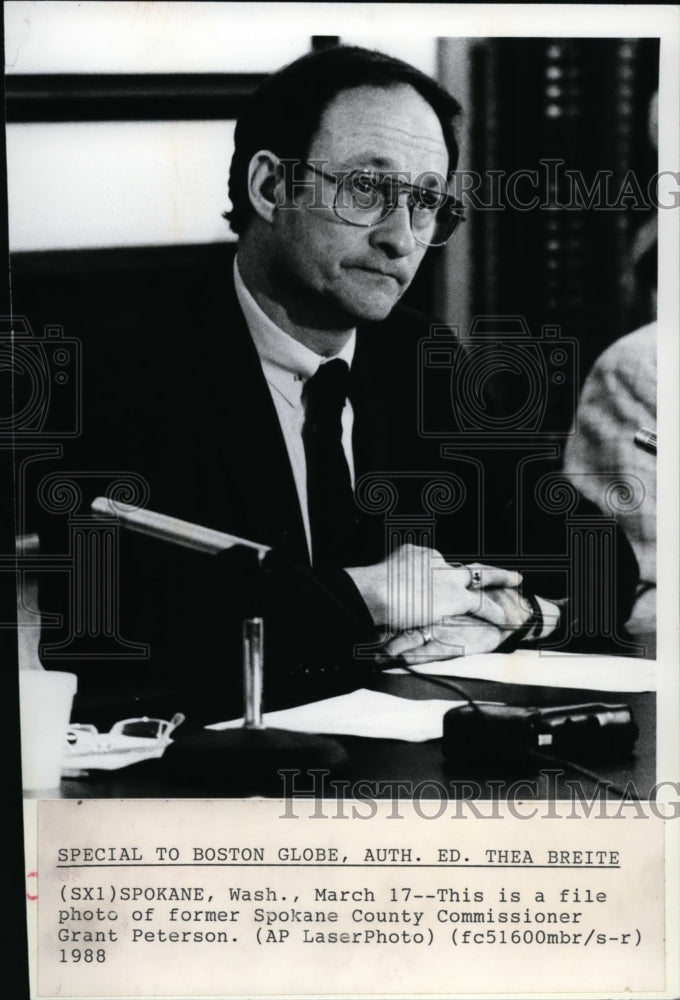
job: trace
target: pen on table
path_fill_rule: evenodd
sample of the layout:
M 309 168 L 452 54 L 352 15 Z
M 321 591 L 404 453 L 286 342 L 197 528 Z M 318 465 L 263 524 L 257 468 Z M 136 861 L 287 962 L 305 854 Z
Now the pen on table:
M 657 437 L 656 432 L 641 427 L 636 433 L 634 437 L 634 442 L 638 447 L 655 455 L 657 454 Z

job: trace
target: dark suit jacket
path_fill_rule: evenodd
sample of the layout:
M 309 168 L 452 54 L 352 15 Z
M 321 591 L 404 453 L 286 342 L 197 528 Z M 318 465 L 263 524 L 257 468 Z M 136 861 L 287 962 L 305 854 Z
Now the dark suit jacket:
M 78 668 L 82 691 L 92 699 L 115 688 L 143 702 L 160 690 L 177 690 L 177 708 L 185 710 L 188 693 L 212 720 L 240 711 L 240 620 L 246 615 L 265 610 L 268 707 L 305 698 L 356 685 L 372 667 L 371 652 L 376 640 L 364 603 L 341 567 L 319 574 L 310 570 L 296 491 L 275 409 L 257 355 L 236 300 L 231 275 L 226 271 L 197 285 L 168 289 L 167 298 L 89 332 L 83 347 L 85 365 L 83 435 L 68 448 L 57 469 L 78 484 L 83 504 L 58 518 L 40 514 L 41 535 L 49 547 L 73 552 L 76 515 L 87 514 L 92 496 L 106 492 L 168 514 L 270 545 L 276 556 L 257 581 L 235 553 L 217 559 L 121 533 L 115 557 L 119 578 L 113 597 L 116 638 L 109 633 L 101 659 L 95 641 L 79 645 L 57 630 L 43 631 L 43 657 L 47 666 Z M 508 447 L 456 450 L 456 435 L 429 434 L 428 427 L 446 426 L 451 396 L 430 384 L 422 349 L 431 332 L 426 318 L 398 306 L 386 321 L 360 326 L 352 374 L 358 531 L 357 551 L 347 554 L 345 565 L 373 563 L 401 541 L 434 546 L 452 559 L 518 565 L 537 545 L 540 592 L 548 596 L 564 596 L 568 543 L 563 512 L 540 518 L 545 528 L 535 544 L 518 526 L 526 519 L 536 529 L 536 509 L 514 494 L 517 453 Z M 43 586 L 45 609 L 63 609 L 66 632 L 78 631 L 70 609 L 57 594 L 58 575 L 50 574 Z M 149 644 L 150 654 L 140 653 L 133 644 Z
M 40 482 L 69 482 L 81 496 L 79 506 L 35 511 L 44 552 L 75 554 L 78 517 L 87 516 L 92 498 L 103 493 L 165 513 L 272 546 L 274 556 L 258 586 L 243 586 L 246 569 L 235 553 L 216 559 L 121 532 L 116 544 L 117 582 L 103 599 L 113 605 L 113 637 L 82 637 L 89 627 L 73 619 L 82 601 L 67 590 L 69 582 L 84 591 L 94 568 L 45 574 L 41 586 L 43 610 L 63 615 L 63 628 L 44 627 L 42 653 L 46 666 L 79 671 L 81 696 L 108 696 L 113 689 L 124 689 L 135 698 L 168 688 L 197 690 L 197 698 L 224 706 L 209 710 L 221 718 L 240 705 L 241 618 L 264 607 L 268 665 L 267 704 L 295 700 L 301 682 L 310 695 L 356 684 L 354 646 L 375 641 L 369 614 L 349 577 L 340 569 L 311 574 L 294 480 L 272 399 L 236 298 L 227 264 L 223 275 L 168 291 L 167 299 L 83 332 L 83 433 L 55 464 L 35 462 L 29 494 L 44 497 Z M 355 358 L 352 397 L 355 415 L 355 463 L 357 476 L 432 467 L 427 455 L 438 451 L 417 438 L 417 417 L 406 397 L 416 400 L 418 338 L 427 334 L 422 318 L 400 312 L 389 322 L 360 332 Z M 363 505 L 357 551 L 347 554 L 347 565 L 380 559 L 387 548 L 383 513 L 374 500 Z M 371 660 L 361 658 L 360 676 Z M 148 644 L 149 656 L 137 647 Z

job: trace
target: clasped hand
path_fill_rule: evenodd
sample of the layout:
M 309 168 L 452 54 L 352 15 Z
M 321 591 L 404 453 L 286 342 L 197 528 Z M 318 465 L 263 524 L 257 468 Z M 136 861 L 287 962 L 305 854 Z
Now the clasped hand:
M 376 625 L 386 637 L 384 652 L 387 657 L 400 655 L 408 662 L 420 662 L 493 651 L 516 629 L 526 623 L 531 615 L 531 608 L 520 595 L 521 575 L 516 572 L 477 563 L 467 566 L 451 565 L 434 549 L 409 544 L 401 546 L 379 564 L 347 569 L 363 597 Z M 479 588 L 470 589 L 472 568 L 479 570 Z

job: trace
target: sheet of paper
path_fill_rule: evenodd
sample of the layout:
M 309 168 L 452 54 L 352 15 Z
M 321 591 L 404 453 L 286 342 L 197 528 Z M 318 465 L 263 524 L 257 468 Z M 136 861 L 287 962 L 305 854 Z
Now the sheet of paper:
M 528 650 L 509 654 L 489 653 L 413 665 L 412 669 L 424 674 L 449 677 L 487 680 L 513 684 L 625 692 L 638 692 L 655 691 L 657 686 L 657 665 L 655 661 L 615 656 L 583 656 L 572 654 L 549 654 Z M 401 672 L 396 667 L 391 673 Z
M 264 714 L 264 721 L 268 726 L 284 728 L 292 731 L 404 740 L 412 742 L 420 742 L 441 737 L 444 713 L 463 702 L 437 699 L 429 700 L 411 700 L 365 689 L 360 689 L 351 693 L 288 709 Z M 212 725 L 206 728 L 219 730 L 241 726 L 243 719 L 237 719 Z

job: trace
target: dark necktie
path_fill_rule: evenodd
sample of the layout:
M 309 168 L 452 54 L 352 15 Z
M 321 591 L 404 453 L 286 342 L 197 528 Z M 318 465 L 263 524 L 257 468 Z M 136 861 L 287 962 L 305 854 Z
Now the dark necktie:
M 356 523 L 354 501 L 349 469 L 342 444 L 342 413 L 347 397 L 349 381 L 349 367 L 343 360 L 337 359 L 323 364 L 304 386 L 305 418 L 303 433 L 307 470 L 307 495 L 312 544 L 312 561 L 315 566 L 332 564 L 348 566 L 347 559 L 352 548 Z

